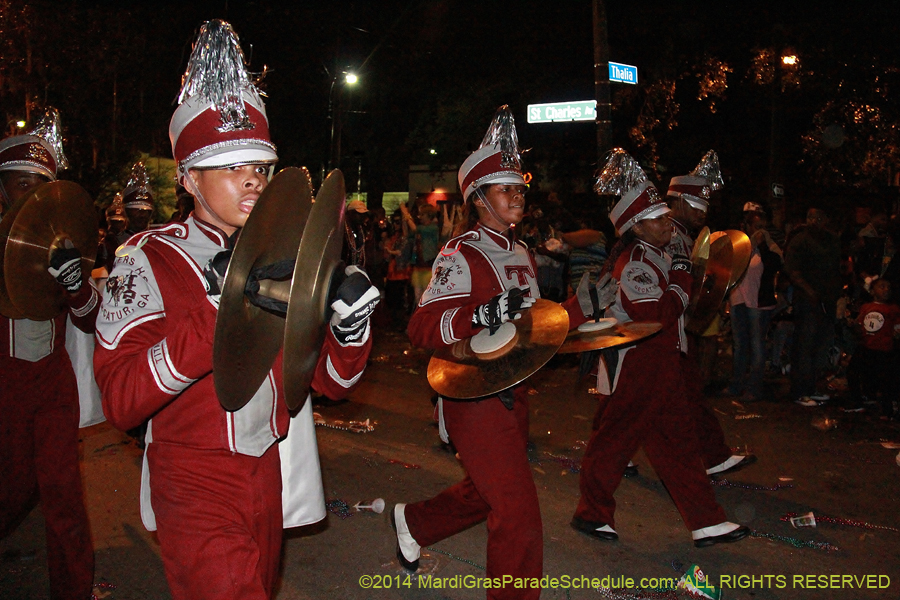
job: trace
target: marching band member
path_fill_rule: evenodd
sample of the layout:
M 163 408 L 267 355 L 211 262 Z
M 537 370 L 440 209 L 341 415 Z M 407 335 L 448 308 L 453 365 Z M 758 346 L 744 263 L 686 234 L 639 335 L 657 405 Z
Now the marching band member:
M 84 283 L 80 252 L 75 248 L 56 248 L 50 255 L 50 272 L 66 290 L 68 309 L 54 319 L 43 321 L 0 318 L 0 336 L 5 340 L 0 346 L 0 460 L 0 539 L 12 532 L 32 507 L 33 494 L 37 488 L 45 523 L 51 598 L 87 600 L 92 596 L 94 559 L 90 530 L 84 503 L 78 456 L 79 400 L 76 377 L 66 346 L 66 321 L 69 316 L 77 329 L 93 334 L 100 296 L 92 285 Z M 69 165 L 63 152 L 58 113 L 51 108 L 30 134 L 11 137 L 0 142 L 0 179 L 4 212 L 43 183 L 56 180 L 57 171 Z
M 718 157 L 715 151 L 710 150 L 691 174 L 671 178 L 667 193 L 669 216 L 674 228 L 672 239 L 665 249 L 670 256 L 692 256 L 694 237 L 705 224 L 710 194 L 723 186 Z M 724 433 L 718 419 L 706 401 L 703 392 L 704 383 L 699 364 L 699 346 L 704 343 L 701 337 L 688 334 L 688 349 L 681 354 L 685 386 L 699 445 L 700 455 L 709 475 L 733 472 L 756 462 L 755 454 L 733 455 L 730 446 L 726 443 Z
M 636 320 L 661 322 L 664 328 L 654 337 L 619 350 L 613 365 L 604 360 L 600 370 L 609 396 L 595 419 L 597 424 L 586 449 L 580 478 L 581 498 L 571 525 L 577 530 L 605 541 L 618 540 L 614 519 L 615 505 L 614 495 L 629 460 L 641 445 L 672 497 L 698 548 L 741 539 L 749 535 L 749 529 L 727 521 L 723 509 L 718 505 L 697 449 L 697 441 L 684 393 L 680 353 L 685 348 L 684 311 L 688 307 L 692 281 L 690 260 L 684 256 L 671 257 L 663 250 L 671 242 L 672 226 L 668 217 L 669 209 L 634 159 L 617 148 L 602 171 L 595 189 L 602 193 L 618 193 L 621 197 L 609 216 L 622 238 L 622 250 L 614 259 L 613 276 L 621 282 L 616 301 L 609 311 L 620 323 Z
M 543 560 L 542 524 L 536 491 L 526 453 L 528 433 L 528 406 L 525 386 L 520 384 L 497 395 L 470 402 L 439 398 L 442 436 L 451 440 L 468 475 L 460 482 L 427 501 L 395 505 L 391 515 L 398 541 L 397 554 L 400 563 L 411 572 L 418 568 L 421 547 L 431 545 L 487 519 L 487 577 L 542 577 Z M 413 345 L 426 348 L 440 348 L 517 318 L 539 298 L 535 266 L 524 244 L 515 238 L 515 226 L 524 218 L 525 188 L 512 112 L 505 106 L 499 110 L 479 149 L 463 162 L 457 178 L 466 203 L 465 232 L 447 242 L 434 262 L 432 278 L 407 328 Z M 487 598 L 538 598 L 541 590 L 489 589 Z M 575 298 L 564 304 L 573 327 L 586 321 Z
M 178 105 L 169 128 L 179 180 L 196 199 L 196 209 L 186 221 L 138 234 L 125 243 L 107 284 L 97 329 L 98 345 L 95 364 L 106 416 L 115 427 L 126 431 L 149 418 L 142 490 L 142 516 L 148 529 L 157 529 L 167 579 L 174 599 L 257 600 L 272 598 L 277 578 L 283 527 L 322 520 L 325 510 L 310 402 L 291 420 L 284 398 L 280 355 L 250 403 L 236 411 L 226 411 L 219 403 L 212 380 L 213 340 L 221 283 L 234 241 L 268 182 L 278 156 L 270 139 L 264 104 L 246 72 L 237 36 L 227 22 L 211 21 L 202 26 L 185 74 Z M 337 291 L 334 314 L 311 385 L 321 392 L 344 395 L 359 380 L 371 348 L 369 317 L 379 296 L 363 273 L 350 274 Z M 291 456 L 291 465 L 306 471 L 299 490 L 291 485 L 291 469 L 282 474 L 281 439 L 288 433 L 288 440 L 303 439 L 301 453 Z M 289 523 L 282 517 L 299 492 L 302 504 Z

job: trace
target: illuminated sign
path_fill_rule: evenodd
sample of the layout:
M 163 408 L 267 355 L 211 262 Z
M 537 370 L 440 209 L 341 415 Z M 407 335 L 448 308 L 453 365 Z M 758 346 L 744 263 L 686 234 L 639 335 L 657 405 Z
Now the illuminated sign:
M 637 67 L 613 62 L 609 62 L 609 82 L 618 82 L 630 84 L 637 84 L 638 80 L 638 76 Z
M 596 100 L 561 102 L 556 103 L 528 105 L 528 123 L 542 123 L 566 121 L 594 121 L 596 117 Z

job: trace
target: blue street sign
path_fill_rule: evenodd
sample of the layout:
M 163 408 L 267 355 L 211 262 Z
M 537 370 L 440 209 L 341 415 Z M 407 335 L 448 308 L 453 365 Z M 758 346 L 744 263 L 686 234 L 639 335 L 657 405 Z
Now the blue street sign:
M 611 62 L 609 62 L 609 78 L 610 82 L 618 82 L 630 84 L 637 84 L 638 80 L 638 76 L 637 67 L 629 65 Z

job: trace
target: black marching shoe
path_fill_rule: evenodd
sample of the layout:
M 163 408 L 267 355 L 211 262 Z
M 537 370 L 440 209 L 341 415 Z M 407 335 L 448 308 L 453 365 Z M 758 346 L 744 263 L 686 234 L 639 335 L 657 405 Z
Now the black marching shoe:
M 396 504 L 391 511 L 390 518 L 392 527 L 396 535 L 397 540 L 396 555 L 402 567 L 411 573 L 415 573 L 419 569 L 420 547 L 409 532 L 404 513 L 406 504 Z M 404 553 L 404 549 L 411 555 L 416 557 L 412 560 L 407 559 Z
M 613 542 L 618 540 L 618 536 L 614 529 L 607 524 L 591 522 L 584 520 L 576 516 L 572 520 L 570 525 L 576 530 L 601 540 Z
M 730 525 L 736 525 L 735 529 L 719 535 L 708 535 L 694 539 L 694 545 L 699 548 L 711 546 L 720 543 L 732 543 L 743 539 L 750 534 L 750 529 L 745 526 L 738 526 L 735 524 L 727 522 L 716 526 L 705 528 L 691 533 L 695 534 L 711 530 L 714 533 L 717 528 Z

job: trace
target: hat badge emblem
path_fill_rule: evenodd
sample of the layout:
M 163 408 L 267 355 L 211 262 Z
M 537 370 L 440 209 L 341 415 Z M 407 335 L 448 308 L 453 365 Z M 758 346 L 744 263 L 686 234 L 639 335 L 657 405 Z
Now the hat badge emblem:
M 39 161 L 43 163 L 49 163 L 46 153 L 41 145 L 36 143 L 34 143 L 29 145 L 28 152 L 28 158 Z

